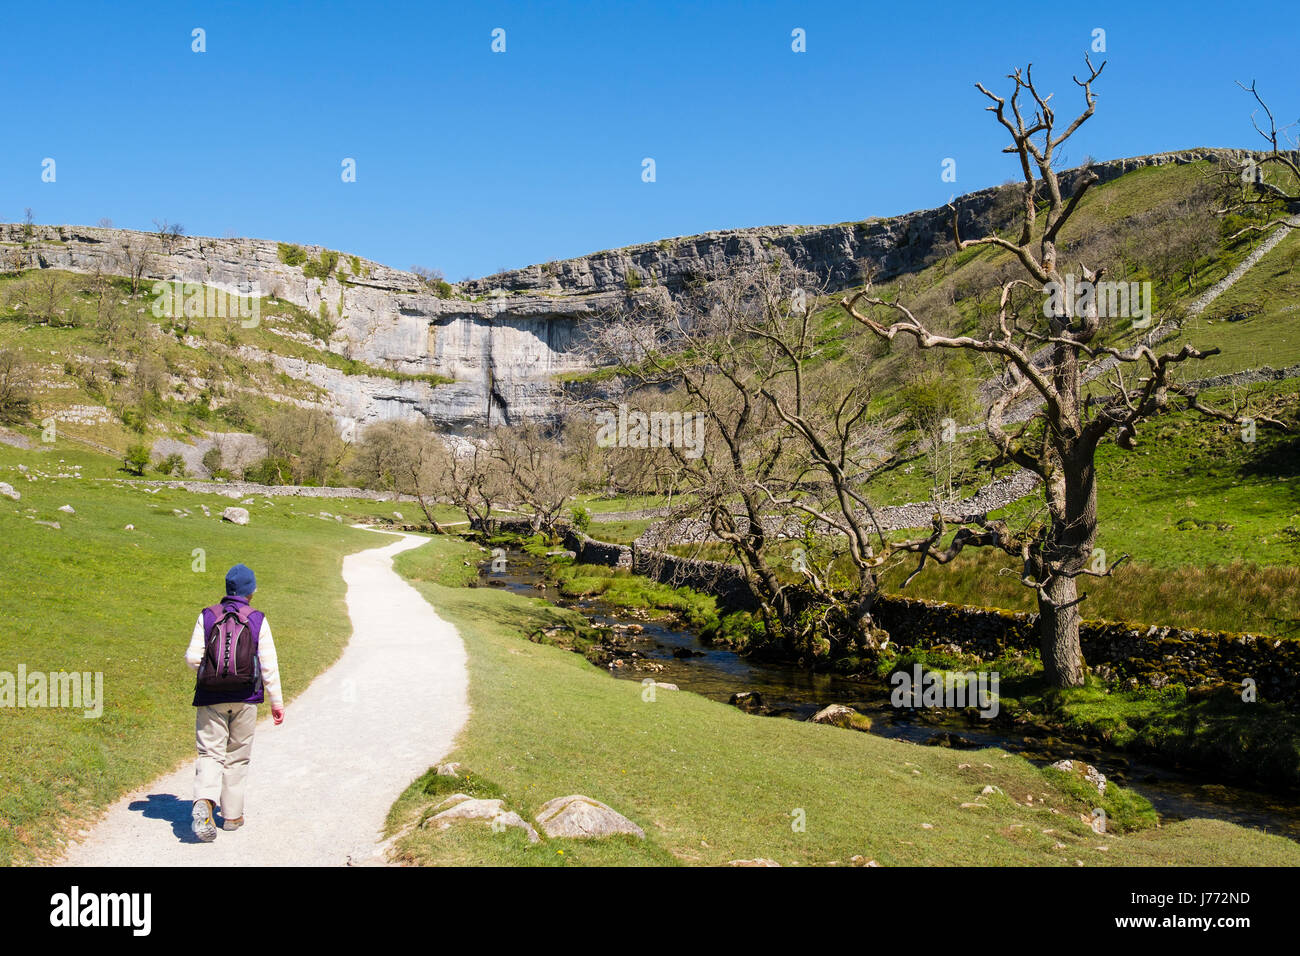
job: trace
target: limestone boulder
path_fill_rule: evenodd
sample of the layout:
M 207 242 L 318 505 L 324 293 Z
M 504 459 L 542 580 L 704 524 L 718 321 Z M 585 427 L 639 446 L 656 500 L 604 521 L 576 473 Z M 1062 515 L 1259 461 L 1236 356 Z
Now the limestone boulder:
M 643 829 L 605 804 L 586 796 L 575 794 L 554 799 L 545 803 L 535 816 L 536 821 L 546 835 L 553 838 L 601 838 L 623 834 L 631 835 L 641 839 L 646 838 Z
M 222 520 L 239 525 L 248 525 L 250 518 L 249 511 L 245 508 L 241 507 L 228 507 L 222 513 Z
M 813 723 L 827 724 L 845 729 L 865 731 L 870 729 L 871 723 L 869 718 L 856 712 L 853 708 L 839 704 L 832 704 L 817 712 L 811 719 Z
M 515 828 L 524 831 L 531 843 L 537 843 L 541 841 L 535 829 L 515 812 L 506 810 L 502 800 L 474 798 L 462 793 L 457 793 L 443 801 L 434 810 L 441 810 L 425 821 L 422 826 L 442 830 L 446 830 L 459 823 L 479 821 L 488 824 L 496 832 L 502 832 L 506 829 Z

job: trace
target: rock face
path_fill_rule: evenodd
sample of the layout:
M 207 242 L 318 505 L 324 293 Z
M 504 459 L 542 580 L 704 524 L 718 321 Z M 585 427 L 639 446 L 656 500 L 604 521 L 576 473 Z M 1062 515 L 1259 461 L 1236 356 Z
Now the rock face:
M 549 418 L 557 414 L 556 376 L 592 369 L 584 349 L 594 329 L 625 304 L 679 296 L 691 281 L 768 261 L 780 255 L 840 286 L 857 282 L 865 261 L 881 279 L 922 267 L 949 248 L 951 213 L 945 207 L 896 216 L 822 226 L 779 226 L 721 231 L 655 242 L 529 267 L 459 284 L 448 298 L 439 298 L 413 274 L 344 254 L 326 278 L 308 278 L 301 266 L 282 263 L 277 242 L 182 236 L 168 243 L 155 234 L 76 226 L 38 226 L 29 239 L 22 224 L 0 224 L 0 242 L 11 243 L 18 267 L 129 274 L 131 261 L 148 249 L 145 279 L 204 283 L 281 299 L 316 313 L 323 307 L 339 329 L 328 346 L 333 351 L 399 372 L 447 376 L 456 382 L 448 386 L 349 376 L 319 367 L 297 369 L 297 373 L 319 379 L 349 411 L 335 413 L 362 422 L 392 417 L 423 418 L 448 428 Z M 957 198 L 954 203 L 964 235 L 979 235 L 998 223 L 1013 187 L 994 187 Z M 1243 151 L 1199 149 L 1094 164 L 1102 183 L 1141 167 L 1199 161 L 1240 162 Z M 1072 192 L 1079 171 L 1062 173 L 1062 190 Z M 329 250 L 307 245 L 305 251 L 312 260 Z
M 222 519 L 229 522 L 239 525 L 248 525 L 250 518 L 248 510 L 242 507 L 227 507 L 222 514 Z
M 582 795 L 571 795 L 551 800 L 544 804 L 535 817 L 536 821 L 546 835 L 553 838 L 599 838 L 622 834 L 632 835 L 640 839 L 646 838 L 643 829 L 603 803 Z

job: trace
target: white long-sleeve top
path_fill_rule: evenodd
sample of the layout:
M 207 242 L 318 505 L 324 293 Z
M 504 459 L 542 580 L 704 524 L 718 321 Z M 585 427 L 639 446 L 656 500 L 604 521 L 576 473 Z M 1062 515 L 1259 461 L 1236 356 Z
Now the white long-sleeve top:
M 266 697 L 272 706 L 279 707 L 283 705 L 278 668 L 278 660 L 269 622 L 264 617 L 258 639 L 258 653 L 263 684 Z M 203 615 L 201 611 L 197 619 L 185 657 L 190 669 L 197 672 L 204 655 L 206 635 L 203 624 Z

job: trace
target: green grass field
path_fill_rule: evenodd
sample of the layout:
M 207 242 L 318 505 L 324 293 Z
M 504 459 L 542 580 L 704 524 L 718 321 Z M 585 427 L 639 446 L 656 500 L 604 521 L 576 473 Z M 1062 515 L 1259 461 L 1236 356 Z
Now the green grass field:
M 1107 813 L 1135 830 L 1098 836 L 1080 818 L 1097 802 L 1065 776 L 996 750 L 965 752 L 915 746 L 838 728 L 754 716 L 692 694 L 659 690 L 651 703 L 637 683 L 613 679 L 574 653 L 524 640 L 521 635 L 558 618 L 546 604 L 493 589 L 465 587 L 464 557 L 479 553 L 474 546 L 445 537 L 399 557 L 395 565 L 460 632 L 469 651 L 471 716 L 453 756 L 470 775 L 461 783 L 428 775 L 415 782 L 392 808 L 390 832 L 419 821 L 454 788 L 502 799 L 527 819 L 548 799 L 577 792 L 604 801 L 643 827 L 647 841 L 622 838 L 606 841 L 545 840 L 531 847 L 520 833 L 471 823 L 443 832 L 414 828 L 396 842 L 401 859 L 421 865 L 593 865 L 674 864 L 724 865 L 734 859 L 768 858 L 785 865 L 850 865 L 854 855 L 886 865 L 1300 864 L 1300 848 L 1290 841 L 1214 821 L 1194 820 L 1151 829 L 1140 799 L 1116 792 Z

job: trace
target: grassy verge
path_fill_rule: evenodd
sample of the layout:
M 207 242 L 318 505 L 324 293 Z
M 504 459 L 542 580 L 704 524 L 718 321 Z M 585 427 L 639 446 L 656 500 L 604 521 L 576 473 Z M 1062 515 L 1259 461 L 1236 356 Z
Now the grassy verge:
M 692 627 L 703 628 L 717 626 L 718 610 L 714 597 L 686 588 L 675 588 L 629 572 L 598 565 L 554 562 L 549 566 L 549 573 L 557 581 L 561 594 L 573 598 L 597 598 L 613 606 L 670 612 Z
M 115 462 L 60 442 L 51 452 L 21 451 L 0 444 L 0 479 L 17 487 L 22 500 L 0 499 L 0 591 L 5 597 L 0 626 L 0 672 L 103 672 L 103 716 L 88 720 L 76 709 L 0 709 L 0 864 L 50 859 L 71 828 L 193 752 L 192 676 L 181 659 L 198 609 L 222 596 L 224 571 L 237 561 L 250 565 L 258 576 L 257 602 L 274 625 L 286 695 L 291 699 L 338 656 L 350 633 L 340 572 L 343 555 L 376 545 L 376 536 L 318 514 L 381 504 L 280 498 L 253 500 L 250 525 L 241 527 L 219 520 L 230 499 L 166 490 L 156 492 L 90 480 L 96 474 L 111 474 Z M 85 477 L 27 481 L 17 467 L 21 463 L 33 471 L 70 474 L 78 463 Z M 59 522 L 58 530 L 36 521 Z M 75 515 L 57 510 L 70 504 Z
M 575 654 L 523 640 L 522 635 L 557 620 L 547 604 L 490 588 L 461 588 L 463 561 L 480 552 L 455 539 L 437 539 L 398 558 L 395 565 L 460 632 L 469 651 L 471 718 L 454 755 L 472 776 L 453 786 L 501 798 L 527 819 L 553 797 L 579 792 L 603 801 L 644 827 L 648 839 L 599 841 L 546 840 L 532 847 L 514 830 L 495 835 L 487 826 L 467 825 L 444 832 L 415 828 L 397 841 L 400 857 L 416 864 L 570 865 L 577 864 L 724 864 L 735 859 L 769 858 L 784 864 L 850 864 L 854 856 L 888 865 L 1300 864 L 1300 849 L 1291 841 L 1204 819 L 1098 836 L 1083 821 L 1097 800 L 1019 758 L 996 750 L 966 752 L 920 747 L 837 728 L 753 716 L 689 693 L 661 691 L 649 702 L 636 683 L 613 680 Z M 415 782 L 394 805 L 388 823 L 392 832 L 419 821 L 448 792 L 450 782 L 427 776 Z M 1136 828 L 1144 824 L 1141 802 L 1107 809 Z

